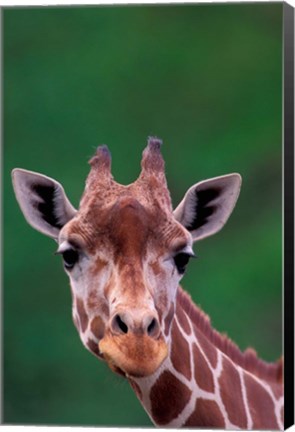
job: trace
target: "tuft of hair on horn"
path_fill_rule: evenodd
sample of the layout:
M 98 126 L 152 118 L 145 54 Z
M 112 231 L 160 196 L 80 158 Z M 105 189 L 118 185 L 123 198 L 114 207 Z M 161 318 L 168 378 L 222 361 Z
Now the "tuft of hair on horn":
M 109 150 L 107 146 L 105 145 L 101 145 L 97 147 L 97 149 L 95 155 L 90 159 L 89 163 L 93 169 L 94 168 L 105 169 L 110 170 L 111 164 L 111 155 Z
M 157 137 L 148 137 L 148 146 L 152 151 L 156 150 L 159 151 L 163 143 L 163 141 Z
M 142 168 L 142 173 L 151 171 L 158 172 L 164 172 L 164 161 L 162 157 L 160 149 L 162 145 L 162 140 L 156 137 L 148 137 L 148 143 L 146 147 L 143 152 L 142 163 L 141 162 Z

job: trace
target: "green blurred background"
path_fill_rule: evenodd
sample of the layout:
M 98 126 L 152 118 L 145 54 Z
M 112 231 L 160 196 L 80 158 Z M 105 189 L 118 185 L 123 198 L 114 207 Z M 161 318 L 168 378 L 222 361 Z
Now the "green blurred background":
M 180 201 L 187 188 L 199 180 L 233 172 L 241 172 L 243 183 L 240 198 L 232 216 L 222 232 L 195 245 L 198 261 L 192 262 L 182 285 L 211 317 L 213 325 L 221 332 L 226 332 L 243 350 L 250 345 L 266 360 L 273 361 L 281 355 L 282 283 L 282 219 L 281 215 L 282 107 L 282 3 L 249 4 L 124 7 L 40 8 L 5 9 L 3 14 L 4 36 L 4 282 L 3 303 L 4 325 L 4 421 L 8 423 L 147 426 L 152 424 L 126 381 L 116 376 L 83 348 L 72 322 L 70 288 L 59 257 L 52 255 L 57 245 L 27 225 L 18 207 L 11 187 L 10 170 L 19 167 L 41 172 L 61 182 L 73 204 L 77 206 L 89 168 L 87 162 L 98 144 L 107 143 L 113 155 L 113 172 L 117 181 L 127 184 L 137 178 L 143 148 L 149 135 L 162 137 L 167 176 L 174 205 Z

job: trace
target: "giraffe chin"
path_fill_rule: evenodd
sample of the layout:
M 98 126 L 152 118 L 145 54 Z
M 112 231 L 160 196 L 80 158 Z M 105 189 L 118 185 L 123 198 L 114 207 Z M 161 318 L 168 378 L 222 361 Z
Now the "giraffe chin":
M 163 338 L 159 338 L 155 340 L 145 335 L 132 335 L 127 334 L 118 336 L 106 335 L 99 343 L 99 349 L 111 369 L 119 374 L 139 378 L 146 377 L 153 374 L 160 366 L 166 358 L 168 354 L 168 348 Z

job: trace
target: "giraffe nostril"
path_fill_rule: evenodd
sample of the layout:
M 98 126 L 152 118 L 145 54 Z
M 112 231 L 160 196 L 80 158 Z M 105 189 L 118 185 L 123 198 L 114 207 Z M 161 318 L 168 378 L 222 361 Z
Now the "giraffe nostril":
M 128 332 L 128 327 L 127 325 L 119 314 L 116 314 L 113 319 L 112 321 L 112 325 L 111 326 L 114 333 L 120 333 L 127 334 Z
M 147 332 L 150 336 L 154 330 L 156 326 L 156 320 L 153 318 L 151 322 L 148 326 L 147 328 Z
M 160 329 L 159 324 L 156 318 L 153 317 L 147 327 L 147 332 L 148 336 L 155 338 L 159 335 L 159 331 Z
M 140 336 L 144 334 L 154 339 L 157 339 L 160 333 L 160 326 L 158 321 L 154 314 L 148 314 L 143 317 L 136 317 L 136 315 L 129 312 L 125 312 L 116 313 L 111 320 L 110 331 L 115 335 L 122 335 L 131 334 Z

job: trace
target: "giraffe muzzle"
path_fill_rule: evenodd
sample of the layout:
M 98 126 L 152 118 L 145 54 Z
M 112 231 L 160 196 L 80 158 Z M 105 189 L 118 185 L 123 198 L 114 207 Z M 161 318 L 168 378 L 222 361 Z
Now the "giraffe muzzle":
M 104 336 L 99 343 L 99 349 L 111 369 L 128 376 L 139 377 L 144 377 L 153 374 L 160 366 L 167 356 L 168 352 L 168 348 L 161 331 L 158 315 L 155 309 L 147 305 L 140 305 L 136 304 L 132 307 L 121 304 L 119 307 L 115 307 L 110 318 L 109 324 L 105 332 Z
M 168 351 L 167 345 L 161 333 L 159 321 L 155 312 L 136 313 L 131 311 L 121 310 L 114 313 L 104 337 L 99 343 L 99 349 L 112 370 L 122 372 L 126 375 L 136 377 L 142 377 L 150 375 L 156 371 L 167 357 Z
M 163 336 L 160 336 L 156 339 L 146 334 L 135 334 L 130 332 L 118 334 L 112 334 L 109 330 L 99 343 L 99 349 L 111 369 L 117 372 L 123 372 L 126 376 L 141 377 L 145 377 L 154 373 L 160 366 L 166 358 L 168 354 L 168 348 Z

